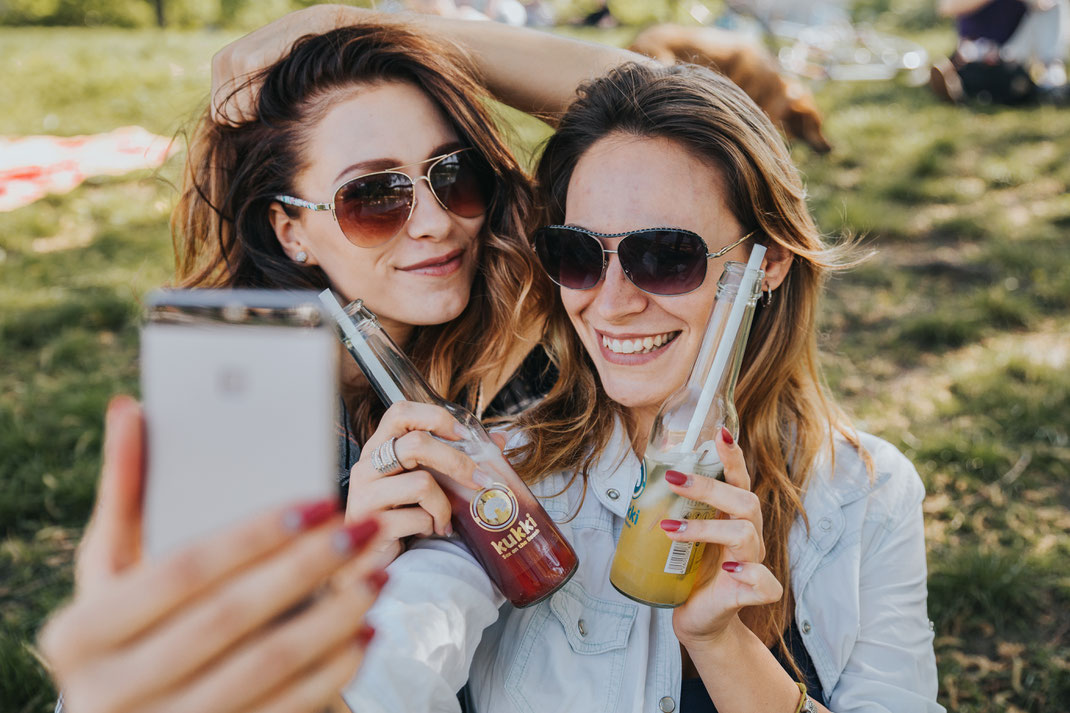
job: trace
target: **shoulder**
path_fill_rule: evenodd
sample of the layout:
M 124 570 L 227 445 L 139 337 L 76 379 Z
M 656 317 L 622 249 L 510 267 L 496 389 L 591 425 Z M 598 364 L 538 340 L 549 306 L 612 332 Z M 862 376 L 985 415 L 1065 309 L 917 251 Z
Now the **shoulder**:
M 899 449 L 887 441 L 871 434 L 859 431 L 857 446 L 838 434 L 835 442 L 834 459 L 824 458 L 815 469 L 811 477 L 811 488 L 823 490 L 843 507 L 860 500 L 866 503 L 867 519 L 885 517 L 896 518 L 917 507 L 925 496 L 924 486 L 914 465 Z

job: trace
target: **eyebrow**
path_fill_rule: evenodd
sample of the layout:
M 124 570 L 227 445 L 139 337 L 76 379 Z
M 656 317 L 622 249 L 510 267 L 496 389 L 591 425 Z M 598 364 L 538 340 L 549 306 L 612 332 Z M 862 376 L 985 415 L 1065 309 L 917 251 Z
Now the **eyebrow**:
M 422 161 L 406 163 L 401 163 L 399 159 L 387 157 L 372 159 L 352 164 L 341 171 L 334 180 L 336 184 L 345 176 L 359 170 L 363 174 L 408 167 L 459 149 L 464 147 L 459 140 L 453 140 L 438 146 L 431 151 L 427 158 Z

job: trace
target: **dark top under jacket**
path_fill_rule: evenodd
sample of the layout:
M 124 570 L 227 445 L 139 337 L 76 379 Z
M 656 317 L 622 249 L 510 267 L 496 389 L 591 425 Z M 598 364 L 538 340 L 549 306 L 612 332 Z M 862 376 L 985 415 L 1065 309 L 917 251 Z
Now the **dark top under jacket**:
M 796 664 L 802 673 L 809 697 L 821 705 L 825 704 L 820 683 L 813 662 L 804 645 L 796 624 L 793 622 L 785 635 L 785 642 Z M 700 677 L 682 680 L 680 703 L 680 713 L 716 713 L 716 709 Z M 775 657 L 787 671 L 791 670 L 779 645 L 773 652 Z

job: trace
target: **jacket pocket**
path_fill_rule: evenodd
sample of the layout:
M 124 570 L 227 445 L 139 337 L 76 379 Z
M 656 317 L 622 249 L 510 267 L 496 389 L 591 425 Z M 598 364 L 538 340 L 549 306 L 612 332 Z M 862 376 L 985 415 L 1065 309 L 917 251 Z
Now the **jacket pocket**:
M 578 710 L 609 713 L 618 711 L 625 684 L 624 679 L 628 641 L 639 605 L 605 600 L 589 595 L 578 581 L 573 579 L 549 599 L 537 605 L 518 640 L 519 644 L 506 671 L 505 690 L 516 709 L 528 713 L 545 713 L 549 711 Z

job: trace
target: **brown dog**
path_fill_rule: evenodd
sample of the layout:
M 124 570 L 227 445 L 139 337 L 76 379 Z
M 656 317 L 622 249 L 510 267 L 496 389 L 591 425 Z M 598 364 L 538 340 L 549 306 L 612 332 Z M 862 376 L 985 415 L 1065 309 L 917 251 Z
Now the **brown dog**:
M 782 77 L 775 60 L 764 48 L 732 32 L 710 27 L 688 27 L 662 23 L 642 31 L 628 49 L 649 56 L 669 66 L 677 62 L 690 62 L 715 69 L 726 76 L 749 95 L 789 137 L 802 140 L 818 153 L 826 153 L 832 148 L 821 131 L 822 119 L 811 92 L 800 82 Z

